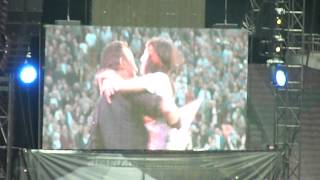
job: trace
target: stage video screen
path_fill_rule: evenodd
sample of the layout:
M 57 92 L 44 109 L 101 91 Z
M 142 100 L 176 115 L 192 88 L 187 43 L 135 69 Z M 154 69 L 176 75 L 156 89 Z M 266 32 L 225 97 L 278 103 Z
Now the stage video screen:
M 43 118 L 43 149 L 79 149 L 176 150 L 210 151 L 219 150 L 244 150 L 246 138 L 247 69 L 248 49 L 248 32 L 238 29 L 216 29 L 170 28 L 119 27 L 75 26 L 49 25 L 46 27 L 45 44 L 45 64 Z

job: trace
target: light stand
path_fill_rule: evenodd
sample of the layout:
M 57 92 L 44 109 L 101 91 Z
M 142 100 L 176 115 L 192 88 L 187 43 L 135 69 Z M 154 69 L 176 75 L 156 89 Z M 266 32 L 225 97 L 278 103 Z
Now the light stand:
M 70 0 L 68 0 L 67 3 L 67 16 L 66 18 L 68 19 L 64 20 L 55 20 L 55 24 L 62 25 L 79 25 L 82 23 L 78 20 L 70 20 Z
M 237 28 L 238 26 L 238 24 L 230 23 L 229 24 L 227 19 L 228 17 L 228 0 L 224 0 L 224 23 L 216 23 L 214 26 L 214 27 L 219 28 Z

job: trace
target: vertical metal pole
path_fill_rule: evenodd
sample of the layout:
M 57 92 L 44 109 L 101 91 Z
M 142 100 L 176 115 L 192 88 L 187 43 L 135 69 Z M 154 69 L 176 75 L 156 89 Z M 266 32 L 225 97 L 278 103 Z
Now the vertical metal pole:
M 275 124 L 274 125 L 274 141 L 273 145 L 278 147 L 279 140 L 277 139 L 279 139 L 278 134 L 278 117 L 277 113 L 278 113 L 277 105 L 278 101 L 277 103 L 278 99 L 277 101 L 278 97 L 278 95 L 275 89 L 274 91 L 273 89 L 275 97 L 274 113 Z
M 301 178 L 301 168 L 302 160 L 301 162 L 302 156 L 302 142 L 301 133 L 302 133 L 301 129 L 302 124 L 301 123 L 301 114 L 300 114 L 299 119 L 299 125 L 300 123 L 299 132 L 298 140 L 299 146 L 298 158 L 299 160 L 298 175 L 298 179 L 300 180 Z M 303 12 L 302 23 L 303 27 L 302 32 L 302 58 L 304 57 L 305 51 L 305 18 L 306 2 L 307 1 L 303 0 L 303 5 L 302 14 Z M 304 98 L 304 86 L 305 88 L 304 81 L 305 83 L 304 79 L 305 71 L 304 72 L 305 67 L 302 67 L 301 71 L 301 81 L 302 89 L 300 103 L 300 110 L 302 114 L 303 110 L 302 107 L 305 107 L 303 106 Z
M 227 13 L 228 6 L 227 8 L 228 4 L 228 0 L 225 0 L 225 11 L 224 24 L 227 24 L 227 15 L 228 11 Z
M 67 3 L 67 21 L 70 21 L 70 0 L 68 0 Z
M 89 4 L 90 3 L 89 0 L 85 0 L 85 4 L 84 7 L 85 5 L 84 9 L 85 19 L 83 23 L 83 24 L 88 25 L 89 25 L 89 17 L 90 19 L 89 14 L 89 7 L 90 9 Z
M 42 103 L 41 105 L 42 99 L 42 87 L 41 89 L 42 81 L 42 61 L 42 48 L 41 50 L 42 44 L 42 27 L 39 31 L 39 49 L 38 54 L 39 52 L 38 69 L 38 134 L 38 141 L 37 148 L 40 149 L 42 148 L 42 123 L 43 125 L 42 118 Z
M 301 114 L 303 111 L 303 102 L 304 86 L 304 68 L 302 65 L 301 73 L 300 71 L 301 75 L 301 93 L 299 99 L 300 103 L 299 101 L 300 110 L 298 119 L 299 129 L 297 130 L 298 132 L 297 142 L 298 144 L 298 170 L 297 168 L 298 174 L 298 180 L 302 179 L 301 178 L 301 153 L 302 149 L 301 140 L 301 125 L 302 127 L 301 120 Z
M 14 74 L 12 73 L 10 73 L 9 78 L 9 92 L 8 111 L 8 127 L 7 134 L 8 132 L 7 139 L 7 155 L 6 159 L 7 169 L 7 180 L 11 180 L 12 178 L 12 156 L 12 148 L 14 136 L 13 138 L 14 117 L 14 78 Z

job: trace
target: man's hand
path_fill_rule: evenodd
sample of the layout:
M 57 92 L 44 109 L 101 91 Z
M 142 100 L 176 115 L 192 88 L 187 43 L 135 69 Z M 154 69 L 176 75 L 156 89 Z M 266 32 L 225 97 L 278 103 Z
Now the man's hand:
M 98 85 L 99 89 L 100 95 L 102 95 L 106 98 L 108 103 L 111 103 L 111 96 L 117 92 L 119 88 L 118 87 L 117 85 L 123 80 L 121 76 L 117 74 L 114 70 L 105 70 L 103 71 L 98 73 L 95 77 L 96 84 Z

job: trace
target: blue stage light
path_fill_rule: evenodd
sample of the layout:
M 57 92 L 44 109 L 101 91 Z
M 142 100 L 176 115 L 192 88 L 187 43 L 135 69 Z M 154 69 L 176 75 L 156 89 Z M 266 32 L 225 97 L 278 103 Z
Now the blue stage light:
M 37 72 L 35 68 L 35 67 L 30 64 L 26 63 L 27 64 L 24 64 L 20 72 L 19 76 L 22 82 L 26 84 L 30 84 L 30 83 L 34 82 L 34 81 L 37 77 Z
M 275 78 L 277 86 L 283 87 L 287 84 L 287 80 L 286 73 L 285 74 L 284 70 L 280 69 L 277 69 L 275 74 Z
M 284 63 L 284 61 L 280 59 L 275 58 L 273 59 L 269 59 L 267 60 L 267 64 L 269 68 L 270 72 L 272 85 L 276 88 L 284 88 L 287 86 L 288 82 L 288 72 L 287 67 Z
M 288 77 L 288 72 L 286 66 L 283 64 L 270 64 L 272 80 L 273 85 L 277 88 L 282 88 L 286 86 L 287 85 Z

